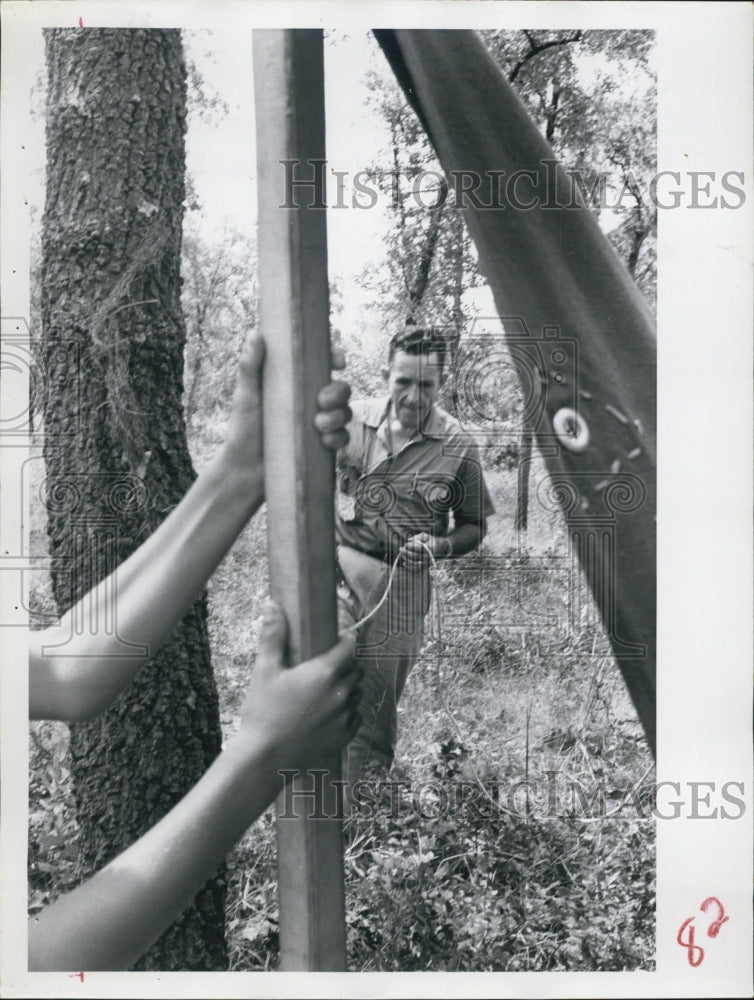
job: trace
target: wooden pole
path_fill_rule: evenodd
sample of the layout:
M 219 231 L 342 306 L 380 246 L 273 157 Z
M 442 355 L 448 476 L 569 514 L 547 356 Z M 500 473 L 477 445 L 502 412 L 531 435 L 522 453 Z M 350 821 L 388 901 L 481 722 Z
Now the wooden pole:
M 268 508 L 268 539 L 272 596 L 284 606 L 289 621 L 291 664 L 318 654 L 333 645 L 337 637 L 333 493 L 335 464 L 313 428 L 317 391 L 329 381 L 331 370 L 324 179 L 325 145 L 323 35 L 319 30 L 256 30 L 253 45 L 257 142 L 260 317 L 266 348 L 264 387 L 265 490 Z M 337 813 L 333 782 L 340 779 L 340 759 L 336 756 L 325 764 L 329 771 L 316 802 L 309 793 L 314 779 L 306 774 L 294 779 L 287 798 L 288 812 L 295 811 L 300 818 L 277 818 L 281 959 L 282 971 L 345 969 L 345 931 L 341 821 L 335 818 L 307 818 L 314 814 L 332 817 Z M 311 185 L 290 183 L 317 177 Z

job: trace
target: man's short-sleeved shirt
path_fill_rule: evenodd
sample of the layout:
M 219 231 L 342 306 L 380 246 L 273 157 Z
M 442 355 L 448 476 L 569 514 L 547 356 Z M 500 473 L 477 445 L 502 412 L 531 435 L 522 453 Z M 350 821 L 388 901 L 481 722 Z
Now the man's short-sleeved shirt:
M 353 416 L 349 426 L 350 442 L 337 454 L 338 495 L 337 539 L 341 543 L 384 559 L 392 559 L 400 546 L 411 536 L 422 531 L 435 535 L 447 534 L 451 512 L 456 524 L 473 523 L 483 526 L 487 517 L 494 513 L 494 507 L 485 484 L 476 443 L 454 418 L 435 404 L 422 430 L 397 453 L 391 454 L 384 434 L 379 432 L 389 413 L 389 398 L 356 400 L 350 403 Z

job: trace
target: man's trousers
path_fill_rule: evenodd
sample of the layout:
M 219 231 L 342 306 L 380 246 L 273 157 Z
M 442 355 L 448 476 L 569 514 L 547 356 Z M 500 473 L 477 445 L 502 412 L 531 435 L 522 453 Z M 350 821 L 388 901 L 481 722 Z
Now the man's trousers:
M 338 547 L 338 562 L 342 579 L 338 589 L 339 628 L 343 632 L 373 611 L 387 591 L 387 598 L 373 615 L 357 629 L 356 659 L 365 667 L 362 682 L 361 725 L 344 754 L 344 777 L 351 785 L 359 779 L 368 765 L 391 767 L 397 740 L 397 705 L 410 671 L 420 651 L 423 634 L 423 620 L 430 606 L 431 584 L 429 570 L 412 571 L 399 567 L 394 569 L 385 562 L 346 546 Z

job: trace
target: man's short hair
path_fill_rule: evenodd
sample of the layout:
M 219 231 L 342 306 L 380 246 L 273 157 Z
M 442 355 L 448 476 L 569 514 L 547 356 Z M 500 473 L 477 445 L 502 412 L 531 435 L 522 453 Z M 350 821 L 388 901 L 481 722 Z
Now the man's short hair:
M 422 327 L 408 326 L 403 330 L 399 331 L 390 341 L 388 356 L 388 363 L 392 362 L 394 355 L 399 351 L 414 355 L 428 355 L 435 352 L 438 356 L 441 369 L 444 369 L 447 351 L 447 341 L 438 328 L 434 327 Z

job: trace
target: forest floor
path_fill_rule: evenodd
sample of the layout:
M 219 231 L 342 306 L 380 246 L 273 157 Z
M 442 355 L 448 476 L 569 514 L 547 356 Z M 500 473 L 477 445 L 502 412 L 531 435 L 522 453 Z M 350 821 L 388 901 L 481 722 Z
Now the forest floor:
M 367 806 L 346 821 L 346 899 L 350 970 L 621 970 L 654 968 L 655 822 L 648 807 L 655 767 L 592 603 L 584 602 L 578 623 L 568 621 L 581 575 L 573 572 L 563 519 L 536 504 L 536 482 L 545 470 L 535 464 L 528 532 L 515 532 L 516 473 L 502 470 L 486 475 L 499 514 L 492 518 L 482 552 L 436 568 L 434 601 L 421 658 L 410 675 L 399 710 L 399 742 L 392 772 L 372 778 Z M 272 810 L 238 846 L 231 859 L 232 883 L 228 928 L 234 969 L 274 968 L 278 956 L 274 821 Z M 242 644 L 230 621 L 262 624 L 255 610 L 265 589 L 263 524 L 258 523 L 216 578 L 212 590 L 215 667 L 227 729 L 237 716 L 253 634 Z M 252 592 L 242 599 L 231 584 L 251 561 L 262 568 Z
M 350 970 L 651 970 L 654 966 L 655 872 L 655 821 L 648 807 L 654 775 L 652 758 L 592 604 L 579 598 L 584 582 L 572 567 L 564 521 L 537 501 L 543 466 L 534 463 L 528 531 L 515 532 L 516 472 L 496 468 L 486 475 L 497 510 L 481 552 L 438 567 L 423 653 L 411 674 L 401 702 L 396 760 L 390 775 L 373 775 L 370 805 L 344 823 L 348 960 Z M 265 521 L 262 513 L 244 532 L 210 583 L 210 631 L 225 739 L 233 731 L 253 660 L 267 586 Z M 34 723 L 31 730 L 30 843 L 35 863 L 30 875 L 30 905 L 33 911 L 75 883 L 76 826 L 70 803 L 66 758 L 67 728 L 62 724 Z M 274 816 L 270 808 L 230 854 L 227 926 L 232 971 L 277 968 L 278 934 Z M 210 453 L 217 434 L 208 432 L 193 448 L 197 466 Z

